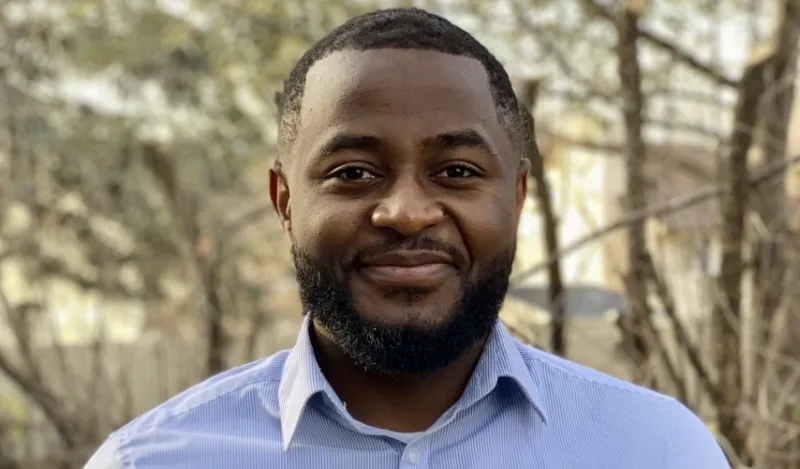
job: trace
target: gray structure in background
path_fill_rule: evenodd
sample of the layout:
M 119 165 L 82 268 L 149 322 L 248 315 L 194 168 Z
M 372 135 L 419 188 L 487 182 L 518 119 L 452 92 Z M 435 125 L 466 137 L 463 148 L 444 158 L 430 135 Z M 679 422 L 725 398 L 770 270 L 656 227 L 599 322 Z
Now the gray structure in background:
M 565 308 L 568 318 L 581 318 L 602 316 L 610 311 L 627 311 L 628 306 L 627 299 L 624 295 L 599 287 L 584 285 L 567 286 L 565 297 Z M 511 286 L 508 292 L 509 296 L 541 310 L 551 312 L 551 305 L 547 286 Z

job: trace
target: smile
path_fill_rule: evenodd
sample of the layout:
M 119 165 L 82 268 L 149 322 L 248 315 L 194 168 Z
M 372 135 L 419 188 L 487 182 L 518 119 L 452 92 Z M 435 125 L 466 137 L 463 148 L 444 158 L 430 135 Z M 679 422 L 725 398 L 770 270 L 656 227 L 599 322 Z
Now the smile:
M 387 287 L 432 287 L 443 283 L 457 272 L 451 257 L 443 253 L 435 252 L 411 251 L 407 252 L 395 252 L 373 257 L 364 262 L 359 270 L 362 276 L 372 283 Z

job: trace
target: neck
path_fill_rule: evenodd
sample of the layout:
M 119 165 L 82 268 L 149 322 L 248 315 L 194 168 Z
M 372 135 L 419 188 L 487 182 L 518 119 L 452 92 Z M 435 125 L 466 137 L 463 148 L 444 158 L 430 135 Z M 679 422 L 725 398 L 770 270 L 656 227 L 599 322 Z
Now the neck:
M 481 340 L 451 365 L 431 374 L 402 374 L 388 375 L 367 371 L 352 362 L 333 341 L 316 327 L 312 327 L 310 331 L 316 357 L 322 372 L 339 398 L 345 403 L 351 416 L 362 423 L 382 429 L 399 432 L 414 432 L 426 430 L 460 398 L 482 353 L 486 340 Z

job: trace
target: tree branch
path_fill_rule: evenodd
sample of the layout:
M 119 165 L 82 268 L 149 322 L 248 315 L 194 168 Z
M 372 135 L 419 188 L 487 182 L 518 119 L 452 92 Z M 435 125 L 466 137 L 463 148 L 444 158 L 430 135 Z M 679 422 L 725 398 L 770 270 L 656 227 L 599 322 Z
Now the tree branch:
M 3 350 L 0 350 L 0 372 L 4 373 L 7 377 L 21 389 L 23 393 L 33 401 L 42 411 L 48 420 L 53 426 L 66 447 L 70 449 L 77 448 L 81 441 L 81 435 L 73 425 L 71 420 L 57 400 L 43 384 L 22 371 L 11 362 Z
M 722 183 L 710 185 L 693 193 L 669 199 L 663 203 L 647 207 L 631 213 L 617 221 L 610 224 L 579 239 L 561 250 L 544 261 L 513 276 L 512 282 L 520 282 L 546 268 L 550 264 L 618 230 L 623 229 L 633 223 L 639 223 L 649 218 L 659 218 L 704 202 L 708 200 L 721 195 L 725 189 Z M 763 168 L 748 179 L 747 185 L 751 187 L 759 184 L 785 172 L 788 168 L 800 163 L 800 154 Z
M 800 28 L 797 23 L 797 0 L 785 1 L 775 36 L 767 47 L 774 47 L 775 51 L 768 68 L 761 112 L 765 140 L 762 144 L 764 164 L 779 160 L 785 155 L 795 93 L 794 85 L 797 66 L 797 47 L 800 36 Z M 784 296 L 787 250 L 780 236 L 787 232 L 785 184 L 778 183 L 764 186 L 756 195 L 754 205 L 762 223 L 769 228 L 771 233 L 778 233 L 778 236 L 769 236 L 756 242 L 757 259 L 756 292 L 761 313 L 760 324 L 769 325 Z M 758 335 L 760 342 L 766 344 L 770 340 L 769 327 L 762 327 Z M 756 366 L 754 382 L 758 381 L 765 366 Z
M 515 16 L 523 28 L 536 37 L 537 43 L 543 48 L 545 53 L 553 59 L 561 71 L 568 77 L 590 90 L 593 95 L 600 98 L 604 101 L 610 103 L 616 103 L 615 90 L 603 90 L 598 88 L 597 84 L 573 67 L 574 60 L 569 59 L 554 42 L 551 38 L 552 34 L 545 31 L 531 21 L 526 11 L 518 1 L 511 1 Z
M 626 212 L 634 212 L 647 206 L 647 202 L 645 166 L 647 157 L 647 150 L 643 137 L 643 120 L 645 101 L 642 91 L 642 80 L 638 49 L 639 23 L 643 5 L 639 4 L 637 9 L 629 2 L 626 7 L 621 9 L 615 19 L 617 34 L 616 50 L 618 75 L 622 97 L 622 114 L 625 131 L 625 158 Z M 650 321 L 650 309 L 648 305 L 647 279 L 645 267 L 650 261 L 650 254 L 647 247 L 644 221 L 628 225 L 627 243 L 628 253 L 625 287 L 630 301 L 629 316 L 631 323 L 629 328 L 631 351 L 637 373 L 648 362 L 654 344 L 657 352 L 662 355 L 671 379 L 677 383 L 678 379 L 675 370 L 659 343 L 653 344 L 658 338 Z M 642 382 L 641 375 L 636 381 Z
M 590 139 L 574 138 L 552 132 L 545 132 L 548 139 L 561 144 L 607 154 L 608 158 L 623 158 L 625 149 L 623 145 L 599 141 Z M 664 157 L 659 161 L 659 165 L 669 171 L 679 171 L 705 183 L 710 183 L 716 180 L 716 173 L 703 164 L 699 164 L 694 161 L 683 158 L 670 158 Z M 655 158 L 662 158 L 658 151 L 658 147 L 652 146 L 648 149 Z
M 691 339 L 676 311 L 675 302 L 666 282 L 661 276 L 656 269 L 654 264 L 651 259 L 646 266 L 648 276 L 654 287 L 656 294 L 660 299 L 663 304 L 665 314 L 669 319 L 676 336 L 680 349 L 686 353 L 693 368 L 699 379 L 701 384 L 713 401 L 718 399 L 719 391 L 712 378 L 711 371 L 706 367 L 701 358 L 701 354 L 695 344 Z
M 720 71 L 709 65 L 704 63 L 689 52 L 656 33 L 645 29 L 640 29 L 640 37 L 669 54 L 675 59 L 680 61 L 690 68 L 704 75 L 713 81 L 721 85 L 732 88 L 737 87 L 737 81 L 727 77 Z M 615 14 L 608 8 L 602 5 L 595 0 L 582 0 L 583 4 L 593 13 L 600 17 L 613 22 L 615 21 Z
M 533 111 L 537 98 L 540 83 L 538 79 L 528 80 L 520 107 L 520 116 L 524 126 L 525 138 L 523 154 L 531 163 L 530 174 L 535 182 L 536 197 L 543 219 L 543 226 L 545 247 L 546 253 L 553 254 L 558 252 L 559 245 L 558 236 L 558 221 L 553 206 L 549 183 L 545 172 L 544 159 L 538 149 L 535 139 Z M 560 262 L 553 262 L 548 267 L 548 292 L 551 305 L 552 317 L 550 327 L 552 352 L 559 355 L 566 356 L 567 348 L 565 331 L 566 327 L 566 311 L 564 301 L 564 288 Z
M 751 129 L 755 128 L 759 115 L 759 106 L 766 87 L 765 72 L 776 52 L 774 50 L 767 53 L 754 53 L 746 67 L 738 87 L 737 102 L 734 112 L 734 127 L 730 140 L 730 148 L 726 163 L 721 204 L 722 226 L 720 231 L 722 250 L 720 273 L 717 282 L 720 299 L 713 304 L 711 319 L 715 334 L 714 361 L 718 371 L 718 383 L 721 393 L 715 403 L 718 413 L 719 430 L 735 448 L 742 452 L 738 455 L 745 461 L 749 460 L 746 444 L 746 437 L 739 420 L 738 410 L 743 398 L 740 336 L 738 331 L 741 323 L 742 279 L 744 268 L 743 250 L 746 241 L 745 226 L 745 217 L 749 209 L 749 197 L 751 189 L 747 183 L 749 179 L 748 155 L 754 139 Z

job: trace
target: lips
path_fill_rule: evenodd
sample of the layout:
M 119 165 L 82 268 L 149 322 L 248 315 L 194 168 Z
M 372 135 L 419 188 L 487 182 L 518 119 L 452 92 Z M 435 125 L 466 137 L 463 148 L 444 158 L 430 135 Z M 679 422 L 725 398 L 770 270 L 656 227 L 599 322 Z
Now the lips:
M 372 283 L 388 287 L 401 287 L 405 286 L 426 287 L 431 287 L 442 284 L 457 271 L 452 257 L 445 253 L 434 251 L 396 251 L 370 257 L 363 262 L 360 269 L 361 274 Z

